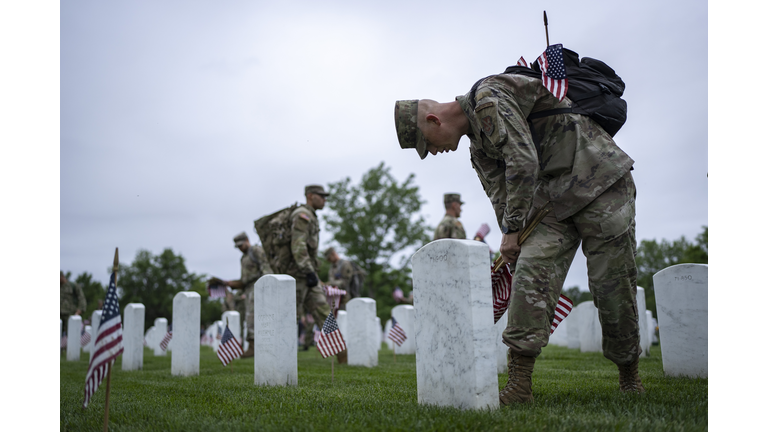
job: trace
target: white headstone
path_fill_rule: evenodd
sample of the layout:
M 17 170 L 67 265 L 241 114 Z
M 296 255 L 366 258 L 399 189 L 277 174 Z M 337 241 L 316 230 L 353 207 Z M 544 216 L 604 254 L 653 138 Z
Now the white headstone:
M 93 359 L 94 353 L 93 346 L 97 340 L 95 336 L 98 331 L 102 314 L 102 310 L 96 310 L 92 313 L 91 320 L 91 326 L 93 330 L 93 335 L 86 348 L 89 353 L 89 362 Z M 78 335 L 78 343 L 79 341 L 79 333 Z
M 82 327 L 82 318 L 77 315 L 70 315 L 68 321 L 66 356 L 67 361 L 79 361 L 80 357 L 81 342 L 80 339 L 80 330 Z
M 253 291 L 254 309 L 254 362 L 255 368 L 254 383 L 258 385 L 281 386 L 298 386 L 298 364 L 296 300 L 296 280 L 290 276 L 269 274 L 261 277 L 256 283 Z
M 381 349 L 383 333 L 382 331 L 381 320 L 377 315 L 376 320 L 376 325 L 375 323 L 376 332 L 376 348 L 378 352 Z
M 160 347 L 160 343 L 165 336 L 167 332 L 168 328 L 168 322 L 166 318 L 156 318 L 154 322 L 154 328 L 153 339 L 151 347 L 154 351 L 154 356 L 165 356 L 167 352 Z
M 579 333 L 580 325 L 580 311 L 574 306 L 566 319 L 570 321 L 567 330 L 567 347 L 570 349 L 580 349 L 580 337 Z
M 580 309 L 578 314 L 579 324 L 579 340 L 581 352 L 602 352 L 602 330 L 597 309 L 592 301 L 581 302 L 575 309 Z
M 649 357 L 651 342 L 648 337 L 647 330 L 648 325 L 647 321 L 647 317 L 645 313 L 646 309 L 645 289 L 641 287 L 637 287 L 637 294 L 636 299 L 638 315 L 638 321 L 640 337 L 640 346 L 642 350 L 641 357 Z
M 506 374 L 507 372 L 508 361 L 507 359 L 508 347 L 504 344 L 502 336 L 503 332 L 506 328 L 508 323 L 508 309 L 494 326 L 495 347 L 497 367 L 497 374 Z
M 370 298 L 362 297 L 351 299 L 346 305 L 348 323 L 348 333 L 344 337 L 346 343 L 348 355 L 348 364 L 352 366 L 359 366 L 372 367 L 378 365 L 378 351 L 376 347 L 379 338 L 378 333 L 381 331 L 377 328 L 376 319 L 376 301 Z
M 175 295 L 173 301 L 173 318 L 172 341 L 174 347 L 171 357 L 171 374 L 185 376 L 199 375 L 200 369 L 200 343 L 201 297 L 199 293 L 190 291 L 182 291 Z
M 346 342 L 348 331 L 348 312 L 339 310 L 337 314 L 336 321 L 337 319 L 337 324 L 342 335 Z
M 150 349 L 154 349 L 153 344 L 155 339 L 156 329 L 154 325 L 153 325 L 148 329 L 146 331 L 144 337 L 144 341 L 146 344 L 145 346 Z
M 493 318 L 492 296 L 488 248 L 484 243 L 468 240 L 441 239 L 427 244 L 413 255 L 413 275 L 415 322 L 415 331 L 408 339 L 415 339 L 418 403 L 428 405 L 449 406 L 461 409 L 495 409 L 499 407 L 499 386 L 496 371 L 496 346 Z
M 143 346 L 144 330 L 145 308 L 144 304 L 134 303 L 129 303 L 124 307 L 123 330 L 123 341 L 124 351 L 122 355 L 122 370 L 126 371 L 135 370 L 141 370 L 143 367 L 143 356 L 144 350 Z
M 222 314 L 222 320 L 225 324 L 225 327 L 228 324 L 230 330 L 235 338 L 236 338 L 242 347 L 243 343 L 243 339 L 241 336 L 240 314 L 236 311 L 227 311 Z
M 84 349 L 91 353 L 91 350 L 92 352 L 95 333 L 90 325 L 86 325 L 85 327 L 85 331 L 90 337 L 89 343 L 88 343 Z
M 648 336 L 650 342 L 652 343 L 654 342 L 655 334 L 655 319 L 654 319 L 651 311 L 650 310 L 646 310 L 645 312 L 647 317 L 646 319 L 647 325 L 646 332 Z
M 708 266 L 704 264 L 679 264 L 660 271 L 653 276 L 658 316 L 659 334 L 663 368 L 665 375 L 672 376 L 708 377 Z
M 213 342 L 211 346 L 214 352 L 217 352 L 221 337 L 222 337 L 224 329 L 224 323 L 219 320 L 214 322 Z
M 390 318 L 389 320 L 386 321 L 384 328 L 383 340 L 386 345 L 390 350 L 393 348 L 394 342 L 390 339 L 389 338 L 389 332 L 392 326 L 392 322 Z
M 397 354 L 416 354 L 416 349 L 414 323 L 415 316 L 414 311 L 414 306 L 408 305 L 397 305 L 392 310 L 392 315 L 405 333 L 406 339 L 400 346 L 394 345 L 393 348 Z

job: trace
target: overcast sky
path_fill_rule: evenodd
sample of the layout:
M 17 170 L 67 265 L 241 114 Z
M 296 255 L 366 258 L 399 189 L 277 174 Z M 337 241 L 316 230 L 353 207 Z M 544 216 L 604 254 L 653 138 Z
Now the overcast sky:
M 547 46 L 541 11 L 548 10 L 550 43 L 560 43 L 582 55 L 601 59 L 614 68 L 626 83 L 628 121 L 614 139 L 635 161 L 638 239 L 693 239 L 707 224 L 707 10 L 704 2 L 615 2 L 611 1 L 553 2 L 440 2 L 389 1 L 376 5 L 354 1 L 308 2 L 103 2 L 64 2 L 61 7 L 60 266 L 76 275 L 86 271 L 106 282 L 115 246 L 120 248 L 121 262 L 130 263 L 140 248 L 158 254 L 168 246 L 185 257 L 189 271 L 227 278 L 238 278 L 240 252 L 234 249 L 232 236 L 245 230 L 254 241 L 253 220 L 303 199 L 303 186 L 312 183 L 328 184 L 348 176 L 358 183 L 363 173 L 383 161 L 400 182 L 413 172 L 426 204 L 422 212 L 433 228 L 443 216 L 442 193 L 459 192 L 465 202 L 461 219 L 470 236 L 485 222 L 493 227 L 487 241 L 496 251 L 501 238 L 491 206 L 469 162 L 468 139 L 464 137 L 457 152 L 419 160 L 415 151 L 399 149 L 393 119 L 395 100 L 425 98 L 448 102 L 467 92 L 477 79 L 500 72 L 523 56 L 532 63 Z M 580 251 L 565 283 L 587 289 L 585 261 Z M 681 81 L 670 76 L 668 64 L 678 64 L 700 72 Z M 331 245 L 330 233 L 320 232 L 321 245 Z M 684 110 L 674 102 L 683 95 L 689 100 Z

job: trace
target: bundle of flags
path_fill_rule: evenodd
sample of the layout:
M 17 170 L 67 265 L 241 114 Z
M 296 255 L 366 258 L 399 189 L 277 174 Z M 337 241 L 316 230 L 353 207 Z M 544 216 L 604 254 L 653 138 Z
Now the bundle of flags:
M 342 296 L 346 295 L 346 291 L 333 286 L 323 285 L 322 289 L 326 297 L 328 303 L 331 307 L 332 311 L 338 309 L 340 304 L 340 300 Z
M 90 334 L 86 329 L 84 325 L 82 326 L 81 335 L 81 347 L 85 347 L 91 340 L 91 336 Z
M 544 86 L 561 102 L 566 95 L 568 88 L 568 83 L 562 50 L 562 44 L 555 44 L 548 47 L 538 58 L 537 62 L 542 72 L 542 81 Z M 518 66 L 528 67 L 527 63 L 522 56 L 517 63 Z
M 346 349 L 346 345 L 332 311 L 325 320 L 316 344 L 323 358 L 336 354 Z
M 407 338 L 406 334 L 404 330 L 399 324 L 393 316 L 392 319 L 392 326 L 390 330 L 389 329 L 388 339 L 392 340 L 396 344 L 400 347 Z
M 224 331 L 217 351 L 217 355 L 224 367 L 225 366 L 235 359 L 240 357 L 243 353 L 242 347 L 231 331 L 229 329 L 227 324 Z
M 508 264 L 502 266 L 497 272 L 493 272 L 493 264 L 491 264 L 491 280 L 493 299 L 494 324 L 500 319 L 509 307 L 511 294 L 513 276 Z M 553 321 L 551 325 L 551 333 L 553 333 L 557 327 L 569 314 L 573 307 L 573 302 L 567 297 L 561 294 L 558 300 Z
M 399 302 L 403 300 L 404 298 L 404 294 L 402 290 L 398 287 L 396 287 L 393 292 L 393 296 L 394 300 Z
M 480 238 L 478 240 L 483 241 L 486 235 L 490 232 L 490 228 L 488 224 L 487 223 L 483 223 L 477 231 L 474 237 L 476 239 Z
M 86 408 L 92 396 L 98 388 L 107 373 L 109 365 L 113 364 L 117 356 L 123 352 L 122 327 L 116 291 L 116 272 L 112 271 L 100 323 L 96 331 L 92 355 L 86 375 L 83 408 Z
M 209 298 L 212 299 L 216 299 L 221 298 L 226 296 L 227 291 L 227 287 L 223 285 L 210 285 L 208 286 Z
M 167 349 L 168 345 L 172 338 L 172 331 L 169 330 L 166 334 L 161 341 L 159 347 L 164 351 L 168 350 Z

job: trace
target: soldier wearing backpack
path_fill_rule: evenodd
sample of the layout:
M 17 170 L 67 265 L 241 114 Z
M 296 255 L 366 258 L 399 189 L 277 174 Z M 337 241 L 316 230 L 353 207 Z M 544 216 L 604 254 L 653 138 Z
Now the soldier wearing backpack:
M 548 342 L 553 314 L 569 267 L 580 243 L 587 260 L 590 289 L 601 320 L 604 356 L 618 365 L 620 390 L 624 392 L 645 392 L 637 370 L 640 352 L 636 292 L 635 187 L 631 174 L 633 160 L 615 144 L 610 133 L 590 115 L 578 112 L 569 92 L 556 98 L 542 79 L 541 71 L 531 76 L 512 72 L 484 78 L 470 92 L 451 102 L 441 103 L 431 100 L 406 100 L 395 102 L 396 131 L 401 148 L 415 148 L 422 160 L 428 155 L 456 150 L 462 136 L 469 136 L 471 162 L 494 209 L 503 235 L 500 252 L 505 262 L 516 267 L 508 324 L 502 337 L 509 349 L 508 382 L 500 394 L 500 403 L 505 404 L 533 401 L 531 376 L 536 358 Z M 544 206 L 552 208 L 521 248 L 518 244 L 518 235 L 531 215 Z M 572 77 L 572 53 L 568 52 L 564 70 Z M 568 83 L 577 89 L 578 79 Z

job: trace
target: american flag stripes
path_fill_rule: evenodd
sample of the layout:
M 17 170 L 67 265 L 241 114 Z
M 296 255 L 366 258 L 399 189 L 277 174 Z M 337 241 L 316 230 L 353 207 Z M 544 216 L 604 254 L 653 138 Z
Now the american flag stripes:
M 85 347 L 91 340 L 91 336 L 89 332 L 86 329 L 84 325 L 82 326 L 81 335 L 81 347 Z
M 164 337 L 163 338 L 159 345 L 162 350 L 166 352 L 168 345 L 172 338 L 172 331 L 168 331 Z
M 208 287 L 209 297 L 211 299 L 216 299 L 221 298 L 226 296 L 226 287 L 222 285 L 213 285 L 215 286 L 210 286 Z
M 562 44 L 550 45 L 545 51 L 537 60 L 542 72 L 542 80 L 545 87 L 561 102 L 566 95 L 568 88 L 568 83 L 562 50 Z
M 317 342 L 317 347 L 323 358 L 333 355 L 345 350 L 346 348 L 345 342 L 332 312 L 331 312 L 325 320 L 320 336 Z
M 339 308 L 340 302 L 341 297 L 346 295 L 346 291 L 333 286 L 324 285 L 322 288 L 326 296 L 327 301 L 329 305 L 334 310 Z
M 243 353 L 242 347 L 229 329 L 227 325 L 222 336 L 217 352 L 218 357 L 224 366 L 228 364 L 233 360 L 240 357 Z
M 512 280 L 512 273 L 509 269 L 509 265 L 504 265 L 496 272 L 492 272 L 493 264 L 491 266 L 491 281 L 493 296 L 494 324 L 500 319 L 509 307 L 511 294 Z M 555 314 L 551 327 L 551 334 L 557 327 L 569 314 L 573 307 L 573 302 L 567 297 L 561 294 L 556 305 Z
M 321 330 L 316 326 L 318 325 L 313 325 L 313 340 L 316 346 L 320 338 L 320 337 L 322 334 Z
M 519 60 L 517 62 L 517 66 L 529 67 L 527 63 L 523 57 L 521 56 Z
M 112 272 L 100 323 L 96 332 L 92 358 L 91 358 L 85 380 L 85 384 L 83 408 L 87 407 L 91 397 L 96 391 L 106 375 L 108 370 L 108 366 L 114 363 L 115 358 L 123 352 L 121 317 L 116 292 L 116 272 Z
M 67 337 L 66 333 L 63 333 L 61 337 L 60 348 L 62 348 L 62 349 L 67 347 Z
M 407 339 L 406 333 L 393 316 L 392 319 L 392 326 L 387 337 L 399 346 L 401 346 L 403 342 Z

